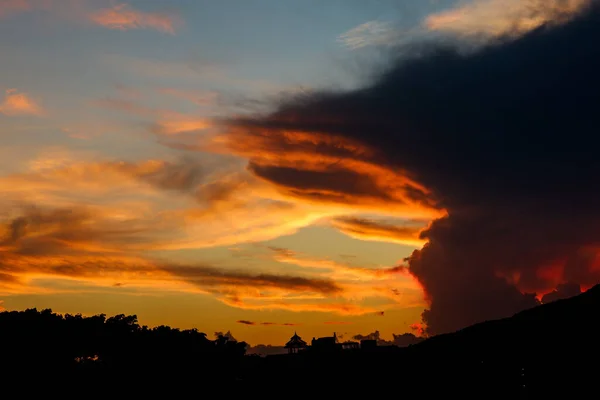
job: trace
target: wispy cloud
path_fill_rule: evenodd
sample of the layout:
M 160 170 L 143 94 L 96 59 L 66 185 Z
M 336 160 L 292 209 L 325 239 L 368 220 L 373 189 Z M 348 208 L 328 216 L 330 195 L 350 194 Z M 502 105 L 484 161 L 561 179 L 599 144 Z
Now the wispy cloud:
M 182 19 L 175 13 L 161 12 L 149 12 L 137 9 L 126 3 L 116 4 L 112 1 L 106 0 L 88 1 L 84 0 L 0 0 L 0 18 L 7 17 L 26 12 L 42 10 L 53 16 L 58 16 L 75 24 L 85 20 L 89 24 L 100 26 L 110 29 L 124 31 L 138 29 L 149 29 L 174 35 L 176 31 L 183 23 Z
M 0 113 L 9 116 L 18 116 L 27 115 L 40 116 L 44 114 L 44 111 L 40 105 L 26 93 L 20 92 L 16 89 L 6 89 L 4 100 L 0 104 Z
M 345 298 L 352 301 L 357 301 L 376 298 L 387 302 L 384 308 L 393 308 L 419 305 L 423 304 L 420 285 L 409 275 L 405 266 L 385 267 L 378 267 L 372 268 L 341 263 L 328 259 L 313 257 L 283 248 L 270 247 L 274 259 L 279 262 L 310 269 L 318 276 L 326 277 L 340 284 L 345 290 L 339 294 L 339 298 Z M 384 310 L 376 310 L 370 309 L 367 313 L 374 315 L 384 315 Z
M 342 232 L 352 237 L 364 240 L 386 241 L 409 245 L 420 247 L 426 242 L 419 238 L 419 234 L 427 225 L 427 221 L 410 222 L 399 224 L 395 224 L 369 219 L 354 217 L 338 217 L 331 221 L 332 225 Z
M 282 298 L 278 299 L 260 298 L 246 298 L 244 299 L 234 297 L 230 298 L 225 298 L 223 301 L 230 306 L 242 309 L 251 310 L 267 310 L 271 309 L 295 312 L 313 312 L 330 313 L 344 315 L 358 316 L 372 313 L 378 311 L 372 307 L 349 302 L 336 301 L 332 302 L 327 300 L 317 299 L 309 301 L 311 299 L 301 299 L 295 300 Z
M 164 33 L 175 34 L 177 26 L 181 23 L 180 19 L 170 14 L 137 10 L 127 4 L 120 4 L 112 7 L 103 9 L 90 13 L 89 18 L 92 23 L 111 29 L 124 31 L 135 29 L 153 29 Z
M 342 292 L 342 288 L 331 280 L 314 277 L 269 274 L 217 268 L 209 265 L 186 265 L 153 259 L 131 249 L 127 244 L 134 244 L 143 238 L 149 227 L 145 228 L 131 221 L 124 223 L 112 223 L 94 213 L 88 213 L 79 209 L 60 209 L 48 210 L 29 207 L 15 217 L 0 220 L 0 292 L 11 292 L 26 291 L 31 288 L 30 282 L 38 278 L 69 279 L 107 286 L 122 285 L 150 286 L 190 291 L 195 290 L 213 294 L 216 298 L 249 298 L 280 299 L 292 293 L 309 294 L 316 296 L 334 296 Z
M 350 49 L 357 49 L 368 46 L 393 45 L 397 43 L 399 38 L 399 33 L 391 23 L 375 20 L 373 20 L 362 24 L 340 35 L 337 39 L 338 42 Z
M 209 119 L 190 116 L 179 114 L 171 114 L 163 117 L 156 123 L 156 132 L 165 135 L 176 135 L 180 134 L 200 131 L 208 129 L 212 127 L 212 123 Z
M 260 325 L 263 326 L 298 326 L 301 324 L 291 323 L 286 323 L 266 322 L 257 322 L 246 320 L 239 320 L 235 322 L 237 323 L 252 326 Z
M 271 188 L 244 171 L 232 172 L 227 169 L 216 171 L 210 165 L 206 168 L 196 160 L 183 159 L 170 162 L 150 159 L 134 163 L 123 161 L 86 162 L 83 155 L 48 150 L 41 152 L 39 157 L 28 161 L 24 167 L 27 171 L 0 177 L 0 188 L 3 193 L 0 203 L 2 207 L 9 208 L 24 201 L 54 208 L 61 208 L 79 204 L 100 217 L 113 221 L 135 220 L 150 228 L 141 240 L 127 245 L 127 249 L 144 250 L 173 250 L 185 248 L 201 248 L 272 239 L 284 234 L 292 234 L 298 229 L 311 224 L 327 215 L 324 208 L 288 203 Z
M 269 247 L 273 252 L 273 256 L 276 261 L 283 263 L 296 265 L 305 268 L 328 270 L 337 272 L 338 279 L 342 275 L 353 277 L 362 280 L 371 281 L 379 279 L 386 279 L 392 277 L 397 274 L 404 274 L 405 270 L 401 267 L 383 268 L 369 268 L 353 266 L 345 263 L 340 263 L 333 260 L 312 257 L 295 252 L 285 248 Z
M 171 110 L 151 107 L 144 105 L 140 102 L 121 98 L 114 98 L 108 97 L 101 99 L 95 100 L 94 104 L 100 107 L 145 118 L 150 119 L 153 127 L 153 132 L 160 135 L 175 135 L 205 130 L 212 127 L 212 123 L 209 119 L 177 112 Z

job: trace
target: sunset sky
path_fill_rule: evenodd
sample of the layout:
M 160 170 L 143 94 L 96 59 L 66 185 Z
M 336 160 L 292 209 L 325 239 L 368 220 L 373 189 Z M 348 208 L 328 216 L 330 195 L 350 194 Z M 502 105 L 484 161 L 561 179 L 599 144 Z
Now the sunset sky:
M 389 52 L 425 41 L 444 41 L 472 49 L 503 35 L 515 40 L 541 25 L 565 22 L 590 1 L 483 0 L 477 1 L 429 0 L 129 0 L 0 0 L 0 300 L 4 309 L 50 308 L 59 313 L 137 314 L 141 324 L 196 328 L 208 334 L 230 330 L 236 338 L 255 344 L 282 344 L 296 331 L 305 339 L 337 332 L 348 338 L 378 330 L 384 339 L 406 332 L 420 333 L 416 327 L 434 296 L 423 293 L 424 275 L 410 273 L 405 259 L 432 237 L 418 234 L 457 204 L 432 201 L 454 183 L 442 188 L 392 159 L 375 140 L 380 126 L 368 124 L 360 112 L 340 115 L 336 103 L 348 105 L 334 93 L 362 93 L 390 64 Z M 544 293 L 571 279 L 553 274 L 561 266 L 546 261 L 535 271 L 536 277 L 553 275 L 543 283 L 495 265 L 494 277 L 501 275 L 522 292 Z M 373 129 L 355 135 L 343 126 Z M 394 122 L 381 117 L 383 131 Z M 408 122 L 394 129 L 417 126 Z M 296 98 L 302 105 L 287 105 Z

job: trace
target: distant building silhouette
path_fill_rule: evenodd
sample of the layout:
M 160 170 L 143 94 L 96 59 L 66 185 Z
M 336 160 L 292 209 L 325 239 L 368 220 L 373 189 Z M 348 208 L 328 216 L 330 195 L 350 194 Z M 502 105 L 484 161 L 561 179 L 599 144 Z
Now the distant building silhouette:
M 367 350 L 372 349 L 377 347 L 377 341 L 373 339 L 362 339 L 360 343 L 360 348 L 364 350 Z
M 341 344 L 343 350 L 352 350 L 359 349 L 359 343 L 357 342 L 352 341 L 348 341 Z
M 334 331 L 333 336 L 317 338 L 313 336 L 310 346 L 294 331 L 294 334 L 284 346 L 288 354 L 296 354 L 305 350 L 309 350 L 314 353 L 328 353 L 345 350 L 359 350 L 363 349 L 368 350 L 378 348 L 378 344 L 376 340 L 368 340 L 364 339 L 359 342 L 353 341 L 348 341 L 340 343 L 337 335 Z M 398 346 L 386 346 L 392 348 Z
M 329 337 L 313 338 L 311 344 L 312 349 L 316 351 L 333 351 L 341 348 L 341 345 L 339 345 L 337 336 L 335 332 L 334 332 L 333 336 Z
M 299 352 L 307 347 L 307 343 L 298 336 L 296 332 L 286 344 L 285 347 L 287 349 L 289 354 L 294 354 Z

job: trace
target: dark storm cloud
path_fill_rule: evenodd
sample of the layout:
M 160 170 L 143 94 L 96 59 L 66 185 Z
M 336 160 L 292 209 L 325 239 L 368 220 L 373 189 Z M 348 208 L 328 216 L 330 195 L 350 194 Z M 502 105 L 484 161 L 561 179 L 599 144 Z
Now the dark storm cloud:
M 329 135 L 370 151 L 359 153 L 363 160 L 399 171 L 431 191 L 418 193 L 422 201 L 447 211 L 448 216 L 435 221 L 420 236 L 429 242 L 407 260 L 409 271 L 421 282 L 431 306 L 422 314 L 430 334 L 452 331 L 482 320 L 507 316 L 538 303 L 532 292 L 547 293 L 561 283 L 572 282 L 585 288 L 600 281 L 599 255 L 600 243 L 600 190 L 595 181 L 600 174 L 598 107 L 600 103 L 600 49 L 595 39 L 600 36 L 600 9 L 596 1 L 589 11 L 564 25 L 538 29 L 516 40 L 494 42 L 472 53 L 445 46 L 422 46 L 410 58 L 407 51 L 371 85 L 356 91 L 340 93 L 315 93 L 283 102 L 274 114 L 230 122 L 237 132 L 244 129 L 251 138 L 264 131 L 272 147 L 279 137 L 282 149 L 290 146 L 288 132 L 305 132 L 320 136 Z M 266 179 L 302 190 L 316 188 L 322 190 L 331 174 L 313 175 L 266 165 L 250 169 Z M 357 177 L 357 193 L 368 191 Z M 334 193 L 341 182 L 332 182 Z
M 325 201 L 345 202 L 348 197 L 357 202 L 365 198 L 376 198 L 393 201 L 391 197 L 374 183 L 372 179 L 357 172 L 340 169 L 332 171 L 312 171 L 280 166 L 262 166 L 251 162 L 248 168 L 252 173 L 277 185 L 288 186 L 289 181 L 295 183 L 290 192 L 298 197 L 310 197 Z

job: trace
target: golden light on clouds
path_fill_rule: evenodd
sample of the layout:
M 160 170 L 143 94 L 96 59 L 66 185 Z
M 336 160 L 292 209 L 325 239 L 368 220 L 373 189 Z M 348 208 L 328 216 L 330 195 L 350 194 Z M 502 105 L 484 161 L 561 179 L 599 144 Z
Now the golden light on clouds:
M 278 189 L 285 197 L 304 203 L 326 204 L 340 212 L 343 208 L 381 213 L 405 217 L 431 219 L 442 214 L 427 201 L 428 190 L 402 171 L 390 168 L 375 161 L 377 156 L 373 150 L 360 143 L 330 135 L 308 132 L 281 130 L 254 129 L 250 127 L 234 126 L 228 128 L 226 133 L 213 136 L 212 143 L 204 145 L 206 150 L 224 153 L 231 153 L 249 159 L 248 169 L 254 175 Z
M 55 153 L 29 162 L 29 171 L 0 178 L 0 187 L 6 195 L 2 201 L 13 211 L 2 217 L 0 269 L 3 293 L 19 293 L 45 289 L 35 287 L 39 279 L 69 280 L 104 287 L 122 286 L 208 294 L 228 305 L 244 309 L 332 312 L 347 315 L 362 315 L 396 307 L 404 307 L 393 290 L 403 287 L 418 297 L 419 287 L 407 280 L 401 269 L 356 267 L 308 256 L 281 252 L 273 253 L 272 261 L 301 267 L 305 273 L 286 273 L 284 267 L 279 273 L 239 270 L 201 265 L 185 265 L 155 258 L 150 252 L 201 248 L 262 241 L 276 238 L 347 212 L 347 208 L 294 200 L 247 172 L 211 175 L 199 165 L 189 161 L 173 162 L 150 160 L 136 162 L 86 162 L 67 152 Z M 388 299 L 386 304 L 376 308 L 362 304 L 368 298 Z
M 316 255 L 269 250 L 265 265 L 227 262 L 223 265 L 190 261 L 185 252 L 264 242 L 293 234 L 307 227 L 318 225 L 332 227 L 351 237 L 376 241 L 420 245 L 414 238 L 419 229 L 408 230 L 385 222 L 395 218 L 430 219 L 440 212 L 427 202 L 428 190 L 400 171 L 376 163 L 377 153 L 360 143 L 315 132 L 283 131 L 258 131 L 241 126 L 223 130 L 219 120 L 171 110 L 146 101 L 145 93 L 127 91 L 124 98 L 105 97 L 92 103 L 105 111 L 118 112 L 147 122 L 148 131 L 161 141 L 167 138 L 184 150 L 193 150 L 176 158 L 150 158 L 126 161 L 58 146 L 40 150 L 35 157 L 23 161 L 17 171 L 0 176 L 1 206 L 11 211 L 0 215 L 0 294 L 61 292 L 59 281 L 100 290 L 134 289 L 144 293 L 177 292 L 211 297 L 228 306 L 247 311 L 271 310 L 328 313 L 350 316 L 380 315 L 383 311 L 423 306 L 422 291 L 401 266 L 350 264 Z M 158 93 L 202 107 L 216 100 L 212 96 L 202 99 L 203 92 L 159 89 Z M 35 114 L 42 109 L 26 95 L 10 101 L 12 109 Z M 378 216 L 379 225 L 360 218 L 361 213 Z M 264 259 L 259 250 L 250 256 L 254 261 Z M 187 148 L 186 138 L 193 138 L 192 147 Z M 207 153 L 218 160 L 208 162 Z M 6 96 L 23 94 L 12 90 Z
M 419 234 L 427 225 L 427 221 L 414 221 L 398 225 L 361 218 L 351 217 L 340 217 L 332 220 L 332 225 L 344 233 L 352 237 L 363 240 L 371 240 L 388 241 L 406 245 L 410 245 L 420 247 L 425 244 L 426 241 L 419 238 Z
M 450 10 L 431 15 L 425 19 L 425 25 L 429 30 L 464 35 L 480 35 L 491 36 L 520 35 L 546 24 L 564 22 L 591 3 L 590 0 L 474 0 Z

